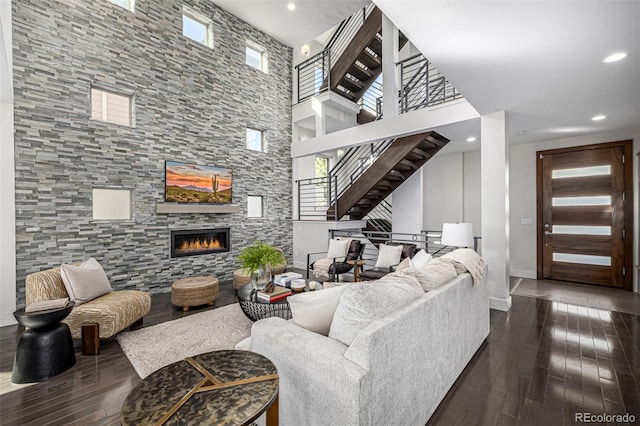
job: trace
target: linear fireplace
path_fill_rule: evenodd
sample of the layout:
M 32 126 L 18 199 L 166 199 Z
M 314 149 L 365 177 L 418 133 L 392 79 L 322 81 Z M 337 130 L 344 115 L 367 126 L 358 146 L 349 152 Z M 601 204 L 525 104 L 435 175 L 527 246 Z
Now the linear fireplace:
M 230 249 L 230 228 L 220 228 L 216 229 L 187 230 L 177 231 L 171 231 L 171 258 L 222 252 L 228 252 Z

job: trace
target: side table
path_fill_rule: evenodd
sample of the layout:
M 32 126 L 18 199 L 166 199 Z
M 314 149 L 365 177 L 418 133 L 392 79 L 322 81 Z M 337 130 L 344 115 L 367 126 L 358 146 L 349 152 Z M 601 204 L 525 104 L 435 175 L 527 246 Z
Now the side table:
M 19 339 L 14 360 L 11 381 L 15 383 L 30 383 L 42 381 L 65 371 L 74 365 L 76 361 L 73 343 L 69 327 L 65 324 L 60 322 L 70 313 L 75 303 L 71 301 L 61 308 L 36 312 L 26 313 L 24 309 L 17 310 L 14 315 L 20 326 L 27 327 Z
M 359 282 L 361 281 L 360 277 L 360 273 L 362 268 L 366 263 L 366 261 L 362 260 L 349 260 L 346 262 L 350 265 L 354 265 L 353 282 Z
M 143 379 L 127 397 L 123 404 L 121 412 L 122 425 L 249 425 L 266 411 L 268 426 L 276 426 L 278 422 L 278 375 L 275 366 L 265 357 L 253 352 L 234 350 L 221 350 L 197 355 L 164 367 Z

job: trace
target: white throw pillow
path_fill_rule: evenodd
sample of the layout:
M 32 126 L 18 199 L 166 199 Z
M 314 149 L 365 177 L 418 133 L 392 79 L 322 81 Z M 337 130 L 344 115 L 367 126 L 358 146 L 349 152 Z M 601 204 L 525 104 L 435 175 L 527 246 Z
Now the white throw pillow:
M 418 269 L 424 266 L 428 263 L 433 260 L 432 256 L 421 249 L 414 255 L 410 262 L 411 267 L 415 269 Z
M 287 299 L 291 310 L 293 322 L 302 327 L 310 331 L 327 336 L 333 319 L 334 313 L 338 305 L 341 296 L 348 286 L 337 286 L 319 291 L 307 292 L 302 293 L 291 296 Z
M 456 278 L 457 274 L 453 264 L 448 259 L 436 258 L 421 268 L 412 270 L 425 292 L 432 290 L 442 285 L 451 280 Z
M 398 265 L 395 270 L 395 272 L 400 272 L 411 267 L 410 258 L 406 257 L 408 258 L 403 259 Z
M 109 292 L 113 291 L 105 272 L 99 263 L 94 258 L 90 258 L 79 266 L 64 264 L 61 265 L 60 270 L 62 279 L 70 299 L 75 302 L 76 306 L 89 301 Z
M 390 266 L 399 265 L 403 247 L 404 246 L 400 245 L 396 246 L 384 244 L 379 245 L 379 251 L 378 258 L 376 262 L 375 267 L 380 268 L 389 268 Z
M 333 239 L 329 243 L 328 253 L 327 254 L 327 258 L 333 259 L 334 258 L 338 258 L 335 260 L 339 262 L 343 261 L 347 254 L 348 250 L 351 240 L 347 239 L 343 240 Z
M 359 331 L 375 320 L 381 318 L 425 294 L 418 287 L 406 284 L 403 280 L 388 280 L 383 282 L 374 282 L 349 285 L 345 290 L 335 311 L 328 336 L 349 346 Z

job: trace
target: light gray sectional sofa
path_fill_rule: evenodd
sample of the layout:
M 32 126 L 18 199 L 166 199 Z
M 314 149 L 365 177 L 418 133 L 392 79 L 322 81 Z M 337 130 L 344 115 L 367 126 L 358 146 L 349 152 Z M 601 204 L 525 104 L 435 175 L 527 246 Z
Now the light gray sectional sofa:
M 430 417 L 467 364 L 489 334 L 489 304 L 486 278 L 474 286 L 470 273 L 462 273 L 438 288 L 422 294 L 405 305 L 370 323 L 357 333 L 350 344 L 346 345 L 337 340 L 302 328 L 293 321 L 271 318 L 256 322 L 252 328 L 250 350 L 264 355 L 274 363 L 280 376 L 280 425 L 424 425 Z

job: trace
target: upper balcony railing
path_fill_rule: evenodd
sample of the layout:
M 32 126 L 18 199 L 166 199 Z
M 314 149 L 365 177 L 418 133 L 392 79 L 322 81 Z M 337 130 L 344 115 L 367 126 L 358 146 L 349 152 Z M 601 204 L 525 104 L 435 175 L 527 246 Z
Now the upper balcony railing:
M 417 54 L 398 63 L 400 77 L 401 87 L 399 94 L 399 112 L 402 113 L 440 104 L 463 97 L 457 90 L 431 62 L 421 54 Z

